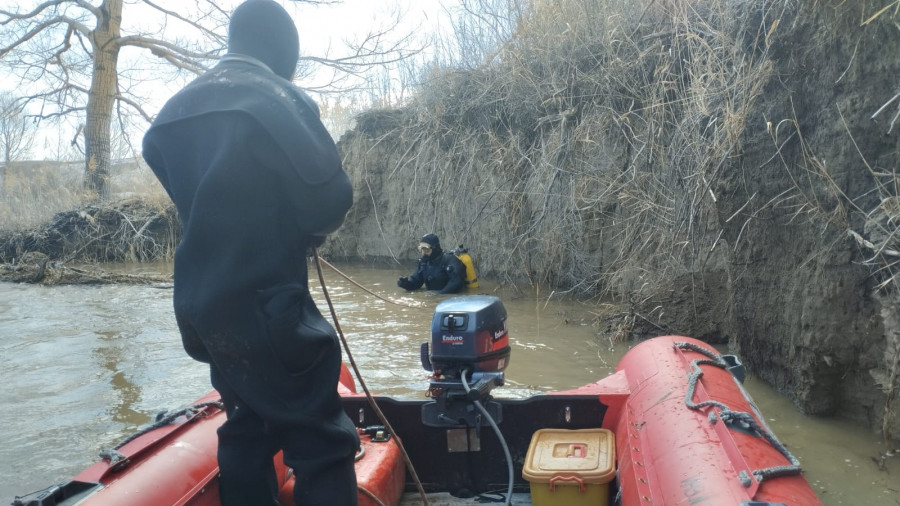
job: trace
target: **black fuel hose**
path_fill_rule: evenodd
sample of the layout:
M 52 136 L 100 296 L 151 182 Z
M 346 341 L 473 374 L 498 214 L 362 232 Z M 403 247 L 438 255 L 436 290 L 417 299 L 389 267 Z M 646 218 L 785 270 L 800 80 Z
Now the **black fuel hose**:
M 508 469 L 508 484 L 507 495 L 505 505 L 510 506 L 512 498 L 514 481 L 514 473 L 511 455 L 506 442 L 496 423 L 478 399 L 473 401 L 475 406 L 488 422 L 497 436 L 505 455 Z M 466 377 L 468 370 L 463 370 L 461 376 L 461 381 L 467 395 L 472 391 L 467 381 Z

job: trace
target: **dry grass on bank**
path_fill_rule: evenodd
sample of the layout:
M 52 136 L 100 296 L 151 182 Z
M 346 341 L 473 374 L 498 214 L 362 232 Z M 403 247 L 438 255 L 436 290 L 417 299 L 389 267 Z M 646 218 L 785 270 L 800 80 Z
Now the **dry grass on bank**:
M 83 176 L 84 166 L 82 162 L 26 161 L 10 163 L 0 183 L 0 232 L 7 233 L 32 229 L 48 223 L 57 213 L 79 209 L 88 202 L 83 191 Z M 136 197 L 153 204 L 168 205 L 169 199 L 152 172 L 144 164 L 132 161 L 118 163 L 113 168 L 110 183 L 111 202 Z
M 6 169 L 0 185 L 0 231 L 5 232 L 20 231 L 38 226 L 46 222 L 58 211 L 77 209 L 83 202 L 81 194 L 81 170 L 78 164 L 59 162 L 12 162 Z
M 445 231 L 478 252 L 500 242 L 504 247 L 480 258 L 479 271 L 496 277 L 515 276 L 511 281 L 572 287 L 575 292 L 653 293 L 667 280 L 692 272 L 697 265 L 721 261 L 716 245 L 721 232 L 716 220 L 717 184 L 730 157 L 741 150 L 740 140 L 751 109 L 773 71 L 768 52 L 770 31 L 784 5 L 701 1 L 650 3 L 644 9 L 620 0 L 587 0 L 580 2 L 534 2 L 513 39 L 485 65 L 473 71 L 435 70 L 406 116 L 369 114 L 359 118 L 360 129 L 394 123 L 392 132 L 374 142 L 401 148 L 383 170 L 393 182 L 405 185 L 400 206 L 388 202 L 371 214 L 408 216 L 404 229 L 385 233 L 407 238 L 425 230 Z M 358 137 L 349 141 L 371 146 L 373 139 Z M 349 162 L 367 172 L 366 158 Z
M 116 164 L 110 183 L 111 199 L 101 204 L 91 203 L 82 192 L 81 164 L 35 163 L 12 164 L 5 173 L 0 202 L 0 262 L 16 262 L 30 253 L 39 252 L 54 260 L 86 262 L 125 261 L 149 261 L 172 258 L 180 233 L 180 226 L 173 205 L 149 169 L 141 164 Z

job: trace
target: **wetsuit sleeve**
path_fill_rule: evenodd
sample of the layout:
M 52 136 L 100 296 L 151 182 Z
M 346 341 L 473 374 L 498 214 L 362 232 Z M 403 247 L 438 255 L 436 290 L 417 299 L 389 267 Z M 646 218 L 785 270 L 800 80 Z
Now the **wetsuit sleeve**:
M 423 285 L 425 280 L 424 271 L 424 264 L 420 259 L 416 269 L 410 277 L 402 278 L 398 281 L 398 285 L 408 290 L 417 290 Z
M 465 266 L 454 254 L 447 254 L 444 268 L 445 268 L 447 274 L 448 280 L 446 284 L 439 292 L 441 294 L 445 294 L 456 293 L 462 290 L 465 286 Z
M 311 114 L 298 114 L 302 128 L 297 128 L 298 144 L 303 147 L 302 158 L 315 161 L 308 167 L 298 167 L 302 179 L 308 183 L 309 194 L 299 200 L 302 215 L 309 217 L 309 221 L 306 225 L 312 235 L 320 237 L 331 233 L 339 228 L 352 204 L 353 194 L 351 181 L 343 168 L 335 143 L 321 121 L 318 106 L 311 98 L 299 89 L 293 88 L 298 101 Z M 328 179 L 322 180 L 323 174 Z
M 300 200 L 300 215 L 308 218 L 304 228 L 309 231 L 310 235 L 322 237 L 337 230 L 343 222 L 347 211 L 351 208 L 353 198 L 352 185 L 346 173 L 342 169 L 331 179 L 323 184 L 308 188 L 308 198 Z

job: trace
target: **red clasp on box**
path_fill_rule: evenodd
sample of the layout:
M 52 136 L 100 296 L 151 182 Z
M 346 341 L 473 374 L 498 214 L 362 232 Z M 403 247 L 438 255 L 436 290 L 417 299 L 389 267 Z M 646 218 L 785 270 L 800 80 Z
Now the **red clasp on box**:
M 569 458 L 585 458 L 586 454 L 586 444 L 571 444 L 568 451 L 566 456 Z

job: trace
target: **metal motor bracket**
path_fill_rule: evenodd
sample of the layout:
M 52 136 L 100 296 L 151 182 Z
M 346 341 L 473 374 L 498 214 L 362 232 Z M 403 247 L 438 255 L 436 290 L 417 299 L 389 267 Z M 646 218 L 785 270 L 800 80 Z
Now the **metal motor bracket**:
M 425 426 L 439 428 L 461 428 L 486 426 L 487 422 L 482 419 L 482 415 L 471 402 L 457 401 L 447 402 L 447 398 L 443 396 L 434 401 L 423 404 L 421 412 L 422 422 Z M 483 405 L 495 423 L 499 425 L 502 421 L 502 405 L 493 401 L 487 401 Z

